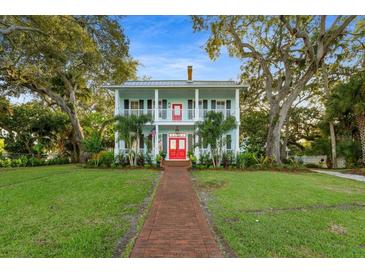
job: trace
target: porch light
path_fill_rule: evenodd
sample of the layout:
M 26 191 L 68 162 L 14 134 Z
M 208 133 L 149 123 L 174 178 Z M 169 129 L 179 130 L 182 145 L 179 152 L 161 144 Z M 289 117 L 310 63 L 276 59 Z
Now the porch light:
M 180 127 L 176 126 L 175 131 L 176 134 L 180 133 L 179 132 L 179 128 Z

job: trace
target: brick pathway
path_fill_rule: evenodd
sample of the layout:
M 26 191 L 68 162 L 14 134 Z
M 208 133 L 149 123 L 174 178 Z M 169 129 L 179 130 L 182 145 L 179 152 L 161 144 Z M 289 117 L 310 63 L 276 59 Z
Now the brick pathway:
M 186 166 L 177 166 L 173 163 L 165 163 L 165 170 L 163 175 L 149 214 L 140 234 L 131 253 L 131 257 L 222 257 L 211 231 L 205 218 L 194 190 L 192 186 L 190 174 Z

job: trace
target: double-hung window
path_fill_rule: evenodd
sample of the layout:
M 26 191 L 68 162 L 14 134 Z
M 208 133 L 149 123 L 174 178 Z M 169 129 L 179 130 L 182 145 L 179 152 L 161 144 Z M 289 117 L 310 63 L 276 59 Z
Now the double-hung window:
M 131 100 L 130 105 L 131 114 L 136 115 L 140 114 L 139 113 L 139 101 L 137 100 L 133 101 L 132 102 Z
M 225 107 L 226 103 L 225 100 L 217 100 L 216 102 L 216 106 L 217 112 L 221 112 L 224 116 L 225 114 Z

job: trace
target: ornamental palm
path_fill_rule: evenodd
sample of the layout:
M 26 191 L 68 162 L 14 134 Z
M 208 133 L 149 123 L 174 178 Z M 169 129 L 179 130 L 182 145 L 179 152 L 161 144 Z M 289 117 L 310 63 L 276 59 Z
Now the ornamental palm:
M 204 146 L 210 145 L 213 164 L 214 167 L 219 167 L 222 159 L 223 153 L 222 149 L 225 139 L 224 141 L 223 135 L 232 129 L 236 127 L 236 121 L 234 116 L 230 116 L 225 119 L 222 113 L 220 112 L 209 111 L 206 115 L 204 121 L 197 123 L 198 133 L 199 138 Z
M 124 140 L 126 147 L 131 148 L 128 152 L 128 156 L 129 160 L 131 166 L 137 166 L 137 161 L 138 149 L 140 145 L 140 139 L 142 132 L 143 125 L 147 123 L 152 121 L 151 115 L 131 115 L 129 116 L 116 116 L 115 119 L 116 120 L 115 129 L 119 134 L 119 140 Z M 133 144 L 137 144 L 134 147 Z
M 353 115 L 358 129 L 360 134 L 360 138 L 362 150 L 362 160 L 365 165 L 365 72 L 362 72 L 350 78 L 348 82 L 339 84 L 335 87 L 331 95 L 328 100 L 327 114 L 331 117 L 335 118 L 339 115 Z

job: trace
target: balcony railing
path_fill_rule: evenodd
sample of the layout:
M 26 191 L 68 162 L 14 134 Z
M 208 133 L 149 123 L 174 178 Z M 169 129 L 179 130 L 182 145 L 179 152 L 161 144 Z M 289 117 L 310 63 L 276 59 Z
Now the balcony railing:
M 182 109 L 177 112 L 173 109 L 169 108 L 170 109 L 158 109 L 158 120 L 163 121 L 195 121 L 195 109 Z M 147 114 L 151 115 L 152 119 L 155 120 L 155 109 L 125 109 L 120 113 L 124 116 L 129 116 L 134 115 L 139 116 L 143 114 L 145 115 Z M 206 116 L 209 111 L 219 112 L 223 114 L 225 118 L 231 116 L 235 115 L 234 109 L 199 109 L 198 114 L 199 112 L 199 120 L 203 120 Z

